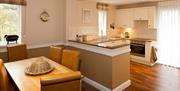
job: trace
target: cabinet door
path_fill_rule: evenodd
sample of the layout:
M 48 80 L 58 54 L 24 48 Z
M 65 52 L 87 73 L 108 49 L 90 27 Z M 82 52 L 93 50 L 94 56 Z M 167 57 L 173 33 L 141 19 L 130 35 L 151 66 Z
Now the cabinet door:
M 142 7 L 138 8 L 135 8 L 133 9 L 134 13 L 134 20 L 148 20 L 148 12 L 147 7 Z
M 157 12 L 156 8 L 157 10 L 156 6 L 151 6 L 153 7 L 148 7 L 148 27 L 151 28 L 156 28 L 156 19 L 157 17 L 156 18 L 157 14 L 156 12 Z
M 133 27 L 134 23 L 133 18 L 133 10 L 131 9 L 119 9 L 118 11 L 117 9 L 116 19 L 116 23 L 121 27 L 125 27 L 125 28 L 129 27 Z

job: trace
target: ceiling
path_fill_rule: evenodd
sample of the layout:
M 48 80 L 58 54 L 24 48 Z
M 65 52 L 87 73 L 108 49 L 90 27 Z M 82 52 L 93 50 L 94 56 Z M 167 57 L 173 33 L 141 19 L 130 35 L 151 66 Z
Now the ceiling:
M 144 2 L 148 2 L 153 1 L 151 2 L 156 1 L 163 1 L 161 0 L 97 0 L 98 2 L 102 2 L 110 4 L 119 5 L 128 4 L 137 3 Z

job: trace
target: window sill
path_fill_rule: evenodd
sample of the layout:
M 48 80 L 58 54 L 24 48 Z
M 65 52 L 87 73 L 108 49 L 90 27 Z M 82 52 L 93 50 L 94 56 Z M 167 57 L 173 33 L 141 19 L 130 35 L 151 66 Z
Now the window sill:
M 15 43 L 6 44 L 8 43 L 6 42 L 0 42 L 0 48 L 7 47 L 9 45 L 10 45 L 17 44 Z M 18 44 L 20 44 L 20 43 L 16 43 Z
M 0 47 L 7 47 L 7 43 L 5 42 L 0 42 Z
M 8 43 L 6 42 L 0 42 L 0 53 L 5 52 L 7 52 L 7 46 L 17 44 L 15 43 L 6 44 Z M 18 44 L 21 44 L 19 43 L 21 42 L 17 43 Z

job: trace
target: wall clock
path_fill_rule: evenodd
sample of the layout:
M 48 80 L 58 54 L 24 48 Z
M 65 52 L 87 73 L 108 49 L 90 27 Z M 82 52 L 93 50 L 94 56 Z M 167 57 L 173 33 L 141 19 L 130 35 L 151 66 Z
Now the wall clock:
M 40 17 L 41 21 L 46 22 L 49 20 L 50 14 L 49 16 L 48 12 L 44 11 L 40 14 Z

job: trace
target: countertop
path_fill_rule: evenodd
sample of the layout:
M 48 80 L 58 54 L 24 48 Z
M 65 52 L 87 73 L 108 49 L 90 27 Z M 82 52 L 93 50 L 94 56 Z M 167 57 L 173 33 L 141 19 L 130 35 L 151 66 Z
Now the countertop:
M 142 38 L 132 38 L 129 40 L 134 41 L 147 42 L 157 41 L 154 39 Z
M 69 40 L 69 42 L 72 42 L 84 44 L 95 46 L 103 48 L 114 49 L 122 47 L 129 46 L 130 44 L 130 40 L 128 39 L 122 39 L 118 38 L 120 39 L 113 39 L 108 41 L 100 42 L 97 40 L 84 41 L 82 42 L 74 40 Z
M 74 40 L 70 40 L 68 41 L 78 43 L 85 44 L 95 46 L 104 48 L 113 49 L 114 49 L 130 45 L 130 41 L 137 41 L 144 42 L 148 42 L 157 41 L 154 39 L 140 38 L 136 38 L 126 39 L 118 38 L 114 38 L 112 39 L 107 41 L 103 41 L 103 42 L 98 40 L 94 40 L 84 41 L 83 42 Z

